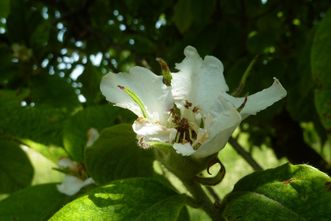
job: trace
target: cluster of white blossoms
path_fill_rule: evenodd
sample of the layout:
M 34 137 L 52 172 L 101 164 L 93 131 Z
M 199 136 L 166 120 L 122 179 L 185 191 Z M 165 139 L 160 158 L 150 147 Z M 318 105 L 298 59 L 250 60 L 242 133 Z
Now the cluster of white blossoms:
M 196 158 L 202 158 L 216 153 L 224 147 L 234 130 L 244 118 L 266 108 L 286 96 L 286 91 L 276 78 L 270 87 L 247 97 L 233 97 L 227 93 L 229 89 L 224 79 L 222 62 L 213 56 L 206 56 L 203 60 L 195 48 L 188 46 L 184 49 L 185 59 L 180 63 L 175 65 L 178 72 L 171 73 L 171 84 L 165 84 L 162 76 L 158 76 L 146 68 L 136 67 L 131 68 L 128 73 L 110 73 L 103 77 L 100 87 L 103 95 L 111 102 L 120 107 L 128 109 L 138 116 L 132 127 L 137 136 L 139 145 L 145 148 L 158 144 L 171 145 L 179 154 Z

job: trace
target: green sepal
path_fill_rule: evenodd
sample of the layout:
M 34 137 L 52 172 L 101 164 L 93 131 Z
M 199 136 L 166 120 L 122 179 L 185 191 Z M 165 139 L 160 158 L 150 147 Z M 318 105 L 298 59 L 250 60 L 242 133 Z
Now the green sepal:
M 163 78 L 163 83 L 168 86 L 171 86 L 172 76 L 169 68 L 167 63 L 161 58 L 156 58 L 156 61 L 158 61 L 161 67 Z
M 226 171 L 224 165 L 216 158 L 214 159 L 212 159 L 212 164 L 208 166 L 207 171 L 210 175 L 209 169 L 211 166 L 217 163 L 220 164 L 220 168 L 216 175 L 212 177 L 204 177 L 196 176 L 194 180 L 201 184 L 206 185 L 213 186 L 219 184 L 223 179 L 225 175 Z

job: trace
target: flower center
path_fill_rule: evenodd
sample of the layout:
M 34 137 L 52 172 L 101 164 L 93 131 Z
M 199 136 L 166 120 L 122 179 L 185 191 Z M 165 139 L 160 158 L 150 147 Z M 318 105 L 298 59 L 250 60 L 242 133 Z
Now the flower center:
M 170 114 L 170 126 L 176 129 L 177 131 L 174 141 L 174 143 L 180 143 L 184 144 L 186 143 L 190 143 L 194 149 L 198 149 L 204 140 L 207 136 L 206 130 L 204 130 L 204 122 L 203 117 L 200 112 L 200 110 L 197 106 L 193 106 L 191 102 L 185 100 L 185 103 L 180 110 L 175 103 L 172 109 L 171 107 Z M 201 131 L 204 131 L 204 134 L 201 134 Z

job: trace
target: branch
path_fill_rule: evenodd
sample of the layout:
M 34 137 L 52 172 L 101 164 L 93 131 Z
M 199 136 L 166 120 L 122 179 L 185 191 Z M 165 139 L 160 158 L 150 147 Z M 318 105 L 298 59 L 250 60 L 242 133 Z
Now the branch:
M 259 171 L 264 169 L 253 159 L 253 158 L 250 154 L 250 153 L 245 150 L 237 141 L 237 140 L 232 137 L 230 137 L 229 141 L 230 145 L 234 148 L 239 155 L 243 157 L 250 166 L 256 171 Z
M 200 185 L 200 184 L 197 183 L 192 181 L 193 182 L 184 182 L 183 180 L 183 183 L 189 192 L 190 192 L 197 203 L 210 217 L 213 221 L 222 221 L 223 219 L 221 215 L 221 211 L 215 207 L 216 206 L 212 203 L 207 195 Z

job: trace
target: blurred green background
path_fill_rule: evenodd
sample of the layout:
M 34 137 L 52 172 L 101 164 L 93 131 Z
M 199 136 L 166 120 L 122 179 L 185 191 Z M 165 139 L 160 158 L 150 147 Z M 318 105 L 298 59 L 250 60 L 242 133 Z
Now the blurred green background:
M 191 45 L 196 47 L 201 56 L 214 55 L 222 61 L 225 67 L 225 77 L 231 92 L 235 90 L 245 70 L 254 57 L 258 56 L 242 95 L 254 93 L 270 85 L 273 77 L 277 77 L 288 91 L 286 98 L 264 111 L 245 120 L 235 133 L 240 143 L 264 168 L 273 167 L 287 161 L 294 163 L 307 163 L 331 174 L 331 153 L 330 146 L 331 124 L 331 45 L 324 42 L 331 37 L 330 0 L 206 0 L 150 1 L 135 0 L 1 0 L 0 5 L 0 178 L 5 181 L 0 184 L 0 193 L 8 194 L 33 184 L 60 181 L 62 176 L 51 170 L 59 158 L 68 155 L 78 161 L 84 161 L 82 147 L 86 142 L 86 130 L 91 127 L 101 129 L 123 122 L 131 122 L 135 119 L 129 112 L 111 108 L 100 93 L 99 84 L 102 76 L 108 72 L 126 71 L 130 67 L 137 65 L 149 68 L 159 75 L 161 71 L 155 57 L 162 57 L 173 71 L 174 64 L 182 60 L 184 46 Z M 254 170 L 228 145 L 219 156 L 228 171 L 225 179 L 216 189 L 223 195 L 231 190 L 235 181 Z M 8 174 L 15 178 L 8 179 Z

